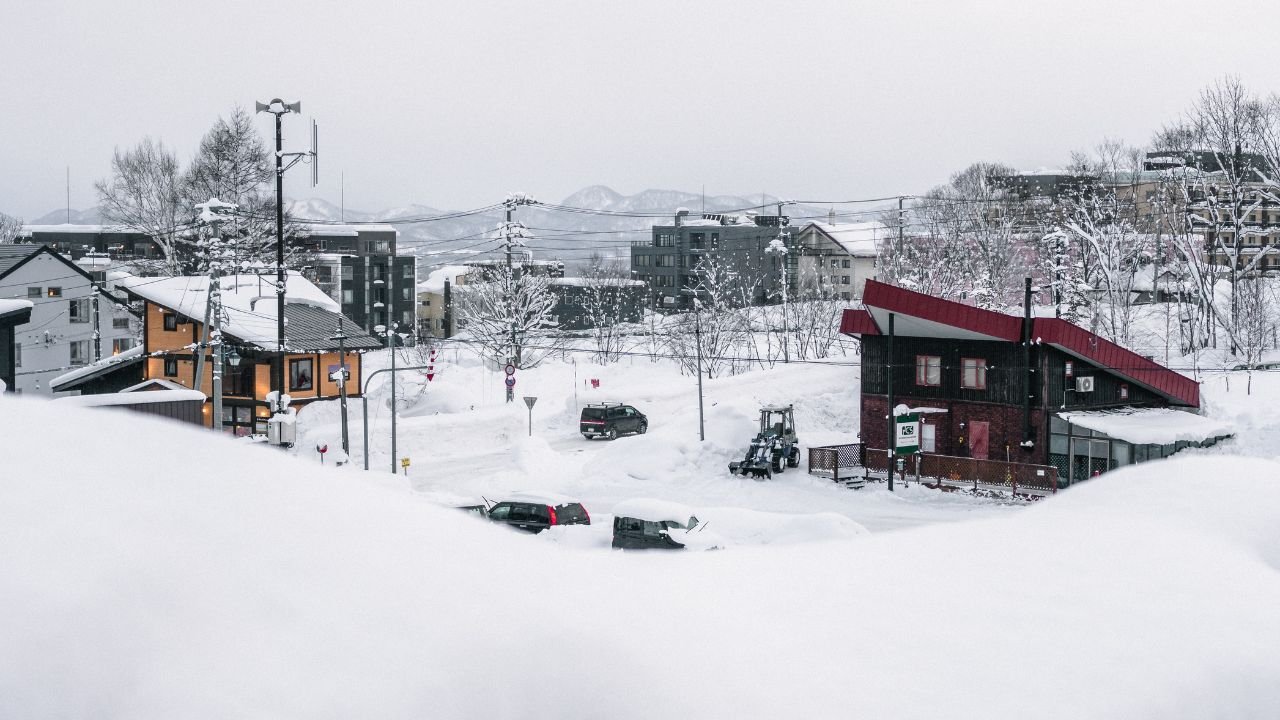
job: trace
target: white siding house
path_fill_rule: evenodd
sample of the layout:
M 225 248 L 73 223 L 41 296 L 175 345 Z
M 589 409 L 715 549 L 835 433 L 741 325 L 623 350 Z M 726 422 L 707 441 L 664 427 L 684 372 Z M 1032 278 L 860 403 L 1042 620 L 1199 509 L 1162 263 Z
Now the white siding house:
M 0 245 L 0 299 L 21 299 L 30 301 L 33 306 L 30 321 L 15 328 L 15 389 L 19 392 L 51 395 L 48 381 L 68 371 L 135 346 L 142 325 L 130 312 L 123 299 L 104 291 L 98 295 L 96 315 L 94 311 L 94 280 L 92 275 L 44 245 Z

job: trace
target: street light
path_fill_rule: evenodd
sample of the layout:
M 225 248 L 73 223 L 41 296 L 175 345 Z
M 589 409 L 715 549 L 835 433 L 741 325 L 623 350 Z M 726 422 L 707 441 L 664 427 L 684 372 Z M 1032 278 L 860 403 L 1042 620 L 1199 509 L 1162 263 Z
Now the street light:
M 702 380 L 702 355 L 700 325 L 700 303 L 698 299 L 696 290 L 688 288 L 683 288 L 679 291 L 683 294 L 692 296 L 695 319 L 695 328 L 698 386 L 699 428 L 700 441 L 705 441 L 704 406 Z

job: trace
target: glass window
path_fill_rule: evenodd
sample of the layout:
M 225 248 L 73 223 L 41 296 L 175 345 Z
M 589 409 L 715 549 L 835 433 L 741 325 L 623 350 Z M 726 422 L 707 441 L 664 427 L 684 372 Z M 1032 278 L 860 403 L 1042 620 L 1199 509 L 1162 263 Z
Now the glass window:
M 1073 361 L 1066 361 L 1064 367 L 1064 374 L 1066 378 L 1073 378 L 1074 365 Z
M 129 337 L 131 338 L 117 338 L 112 340 L 112 349 L 113 355 L 117 355 L 126 350 L 130 349 L 136 345 L 136 339 Z
M 43 289 L 40 287 L 28 287 L 27 292 L 27 298 L 38 298 L 42 297 L 43 293 Z
M 80 340 L 70 342 L 69 358 L 71 366 L 86 365 L 89 361 L 89 340 Z
M 168 357 L 164 359 L 164 374 L 168 377 L 176 377 L 178 374 L 178 362 L 176 358 Z
M 62 297 L 62 287 L 51 286 L 47 288 L 47 296 L 52 298 Z
M 354 301 L 354 294 L 352 289 L 344 289 L 342 292 L 342 304 L 352 304 Z
M 986 378 L 987 368 L 985 359 L 965 358 L 962 361 L 962 387 L 966 389 L 986 389 Z
M 112 325 L 113 329 L 129 329 L 130 326 L 129 317 L 115 317 L 112 321 Z
M 313 360 L 310 358 L 290 360 L 290 390 L 310 390 L 313 386 Z
M 841 262 L 841 267 L 845 269 L 850 268 L 851 266 L 851 261 L 848 259 L 843 259 Z
M 351 265 L 344 265 L 341 270 L 341 279 L 345 281 L 349 281 L 353 280 L 354 274 L 354 267 Z
M 1129 386 L 1126 384 L 1121 384 L 1119 387 L 1119 399 L 1125 400 L 1129 399 Z
M 405 263 L 402 267 L 402 277 L 405 279 L 412 279 L 414 276 L 414 265 Z
M 925 423 L 921 425 L 921 443 L 920 447 L 922 452 L 936 452 L 936 425 Z
M 491 508 L 489 512 L 489 517 L 494 520 L 503 520 L 507 519 L 511 511 L 511 504 L 499 503 Z
M 165 331 L 177 331 L 177 318 L 175 314 L 171 313 L 165 313 L 163 317 L 163 326 Z
M 77 299 L 69 301 L 68 311 L 70 323 L 88 323 L 91 319 L 91 301 L 88 299 Z
M 939 356 L 916 356 L 916 384 L 924 386 L 937 386 L 941 384 L 941 360 Z

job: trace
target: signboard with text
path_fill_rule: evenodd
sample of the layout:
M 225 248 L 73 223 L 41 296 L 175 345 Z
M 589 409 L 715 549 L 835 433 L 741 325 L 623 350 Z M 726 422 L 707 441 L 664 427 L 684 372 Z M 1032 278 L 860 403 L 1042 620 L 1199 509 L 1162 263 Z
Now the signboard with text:
M 912 454 L 919 451 L 920 422 L 918 414 L 907 414 L 895 416 L 895 436 L 894 449 L 897 454 Z

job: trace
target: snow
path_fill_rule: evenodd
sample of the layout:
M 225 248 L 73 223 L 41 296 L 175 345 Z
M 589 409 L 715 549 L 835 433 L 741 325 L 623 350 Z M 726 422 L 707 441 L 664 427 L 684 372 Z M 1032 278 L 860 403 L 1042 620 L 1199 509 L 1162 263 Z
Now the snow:
M 121 234 L 135 234 L 136 231 L 120 226 L 93 224 L 56 224 L 52 225 L 24 225 L 19 236 L 28 237 L 35 233 L 98 234 L 112 233 Z
M 398 233 L 397 228 L 393 225 L 385 223 L 345 224 L 311 223 L 313 224 L 303 224 L 303 233 L 310 235 L 333 236 L 355 236 L 362 232 L 389 232 Z
M 50 389 L 56 391 L 59 386 L 65 385 L 107 367 L 140 357 L 143 353 L 145 347 L 139 344 L 135 346 L 80 368 L 75 369 L 56 377 L 49 382 Z
M 867 222 L 835 224 L 815 221 L 811 223 L 827 234 L 850 255 L 856 257 L 877 257 L 884 241 L 892 237 L 892 232 L 888 226 L 880 222 Z
M 32 309 L 34 306 L 31 301 L 19 299 L 0 299 L 0 315 L 27 309 Z
M 123 406 L 163 402 L 198 401 L 203 402 L 208 398 L 202 392 L 186 388 L 172 382 L 152 379 L 115 393 L 69 396 L 54 399 L 56 403 L 86 407 Z M 163 384 L 165 389 L 140 389 L 145 385 L 157 385 Z
M 1188 412 L 1166 408 L 1138 408 L 1112 411 L 1072 411 L 1056 413 L 1059 417 L 1073 424 L 1135 444 L 1149 444 L 1164 445 L 1183 441 L 1196 442 L 1234 434 L 1232 423 L 1224 419 L 1214 419 Z
M 647 286 L 646 282 L 635 280 L 611 278 L 566 277 L 551 279 L 550 284 L 554 286 L 565 286 L 588 287 L 596 286 L 611 287 L 638 287 Z
M 1175 458 L 1122 469 L 1048 499 L 980 519 L 790 544 L 742 545 L 707 553 L 627 553 L 574 542 L 576 526 L 531 537 L 425 501 L 398 476 L 332 467 L 155 418 L 126 415 L 108 424 L 81 408 L 17 397 L 0 414 L 7 452 L 0 492 L 0 548 L 8 549 L 0 579 L 0 717 L 379 717 L 649 716 L 659 707 L 702 717 L 813 717 L 962 718 L 1272 717 L 1280 706 L 1280 482 L 1280 465 L 1270 460 L 1227 456 Z M 643 437 L 576 446 L 611 452 L 597 463 L 645 453 L 653 470 L 693 465 L 720 451 L 717 443 L 644 443 Z M 526 480 L 594 461 L 526 438 L 506 461 Z M 662 486 L 721 485 L 743 504 L 759 503 L 768 484 L 694 472 Z M 804 368 L 815 391 L 794 401 L 813 420 L 832 376 L 851 369 Z M 829 505 L 878 503 L 874 494 L 834 490 L 820 495 Z M 425 459 L 441 484 L 467 485 L 466 471 Z M 712 381 L 714 397 L 740 408 L 723 390 L 747 396 L 747 384 Z M 516 413 L 499 406 L 487 420 L 505 430 Z M 801 384 L 789 368 L 771 372 L 785 388 Z M 531 712 L 528 698 L 571 700 Z M 733 521 L 714 517 L 709 530 L 724 532 Z
M 432 271 L 425 280 L 417 284 L 417 291 L 438 294 L 443 294 L 446 280 L 457 287 L 457 279 L 465 276 L 475 268 L 463 265 L 447 265 Z
M 697 517 L 697 513 L 688 506 L 673 502 L 648 498 L 642 498 L 623 501 L 615 505 L 612 510 L 612 514 L 616 517 L 627 517 L 654 522 L 673 522 L 684 528 L 688 523 L 691 517 Z
M 274 275 L 266 276 L 238 274 L 221 277 L 221 295 L 227 321 L 222 326 L 223 331 L 246 342 L 274 349 L 277 338 L 277 307 Z M 150 301 L 200 322 L 204 318 L 209 284 L 207 276 L 178 276 L 169 278 L 131 277 L 118 280 L 118 286 Z M 286 302 L 311 306 L 336 313 L 340 312 L 340 306 L 322 290 L 295 271 L 289 271 L 286 283 Z

